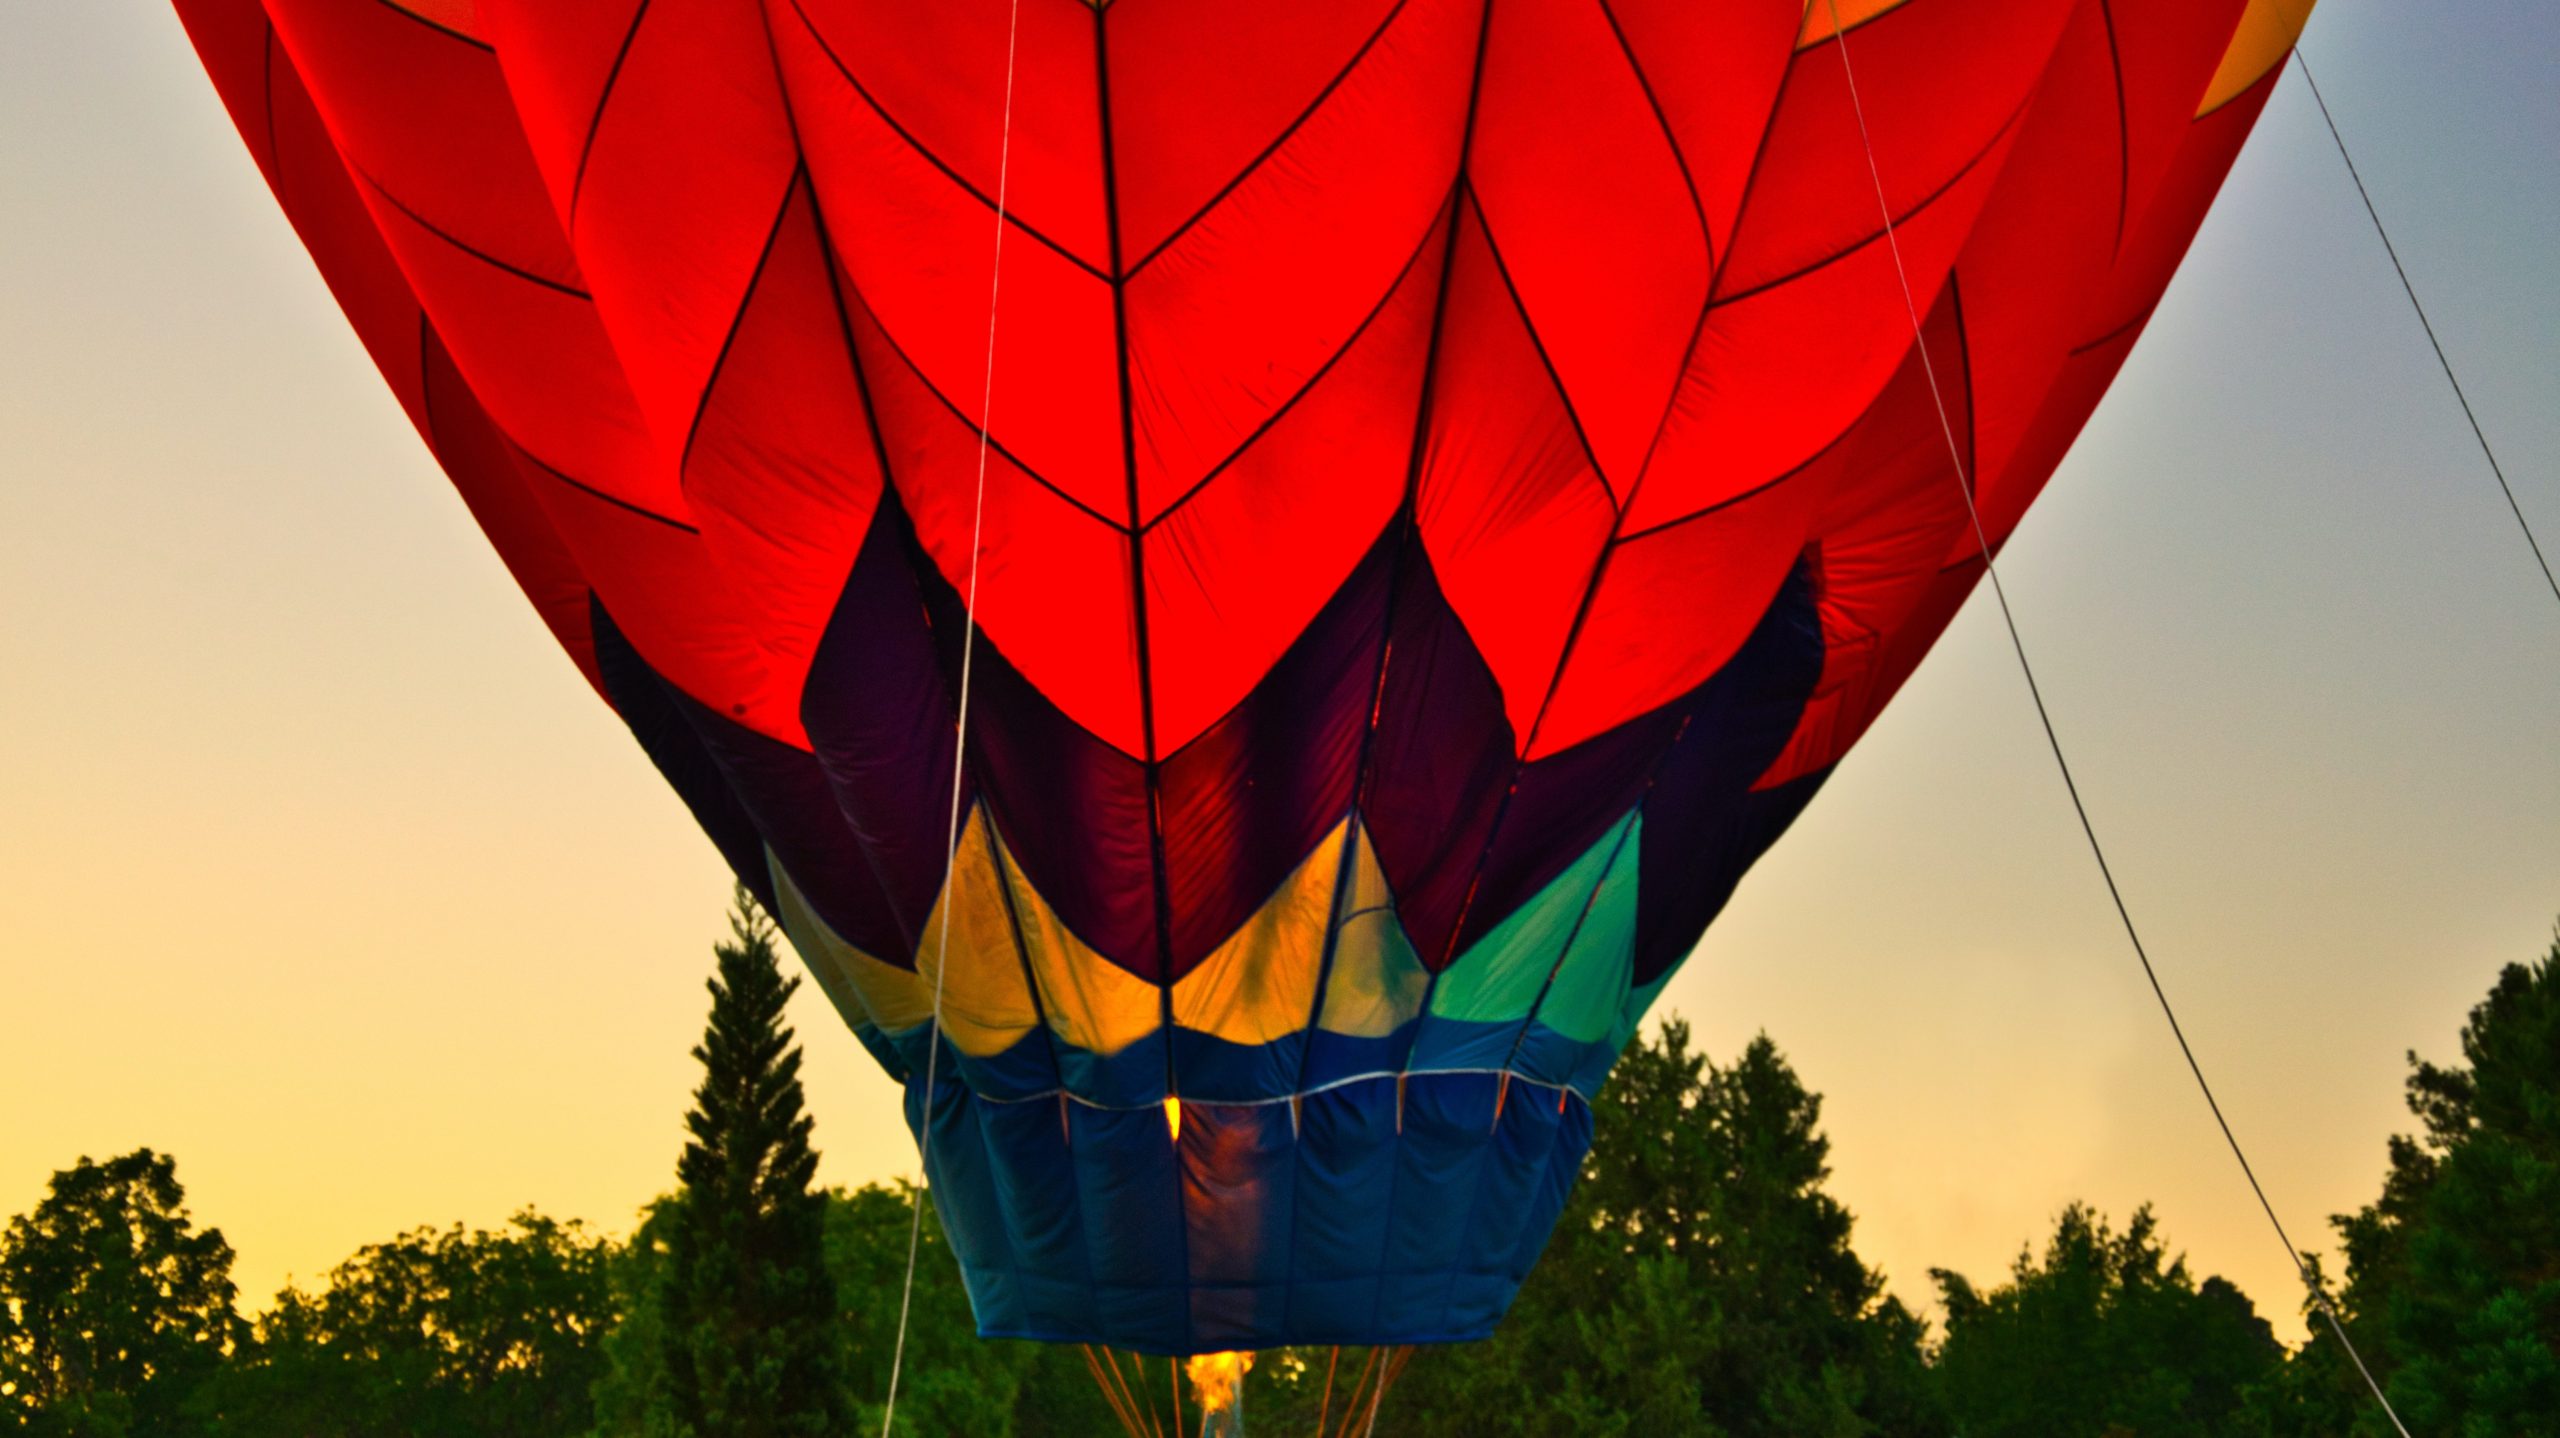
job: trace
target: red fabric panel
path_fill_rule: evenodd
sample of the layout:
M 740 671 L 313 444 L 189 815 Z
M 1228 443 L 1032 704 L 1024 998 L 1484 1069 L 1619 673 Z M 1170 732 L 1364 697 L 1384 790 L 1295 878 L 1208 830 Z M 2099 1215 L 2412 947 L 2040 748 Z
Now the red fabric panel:
M 775 13 L 775 40 L 786 88 L 831 241 L 861 301 L 925 383 L 977 426 L 988 372 L 988 309 L 994 233 L 993 210 L 901 137 L 854 85 L 844 51 L 830 52 L 786 0 Z M 1103 277 L 1018 230 L 1007 235 L 994 370 L 994 436 L 1018 462 L 1094 511 L 1122 518 L 1128 511 L 1111 286 Z M 1037 65 L 1072 68 L 1072 57 L 1037 57 Z
M 553 133 L 538 143 L 556 210 L 569 217 L 578 260 L 629 386 L 660 448 L 673 455 L 685 444 L 798 162 L 760 13 L 728 0 L 656 0 L 633 21 L 618 4 L 554 9 L 550 0 L 507 0 L 489 5 L 513 95 L 527 109 L 528 136 L 542 114 Z M 610 37 L 610 71 L 594 75 L 597 53 Z M 546 107 L 525 104 L 535 94 L 553 97 Z M 724 84 L 703 84 L 705 73 L 721 74 Z M 531 34 L 545 37 L 539 47 L 519 43 Z
M 1116 0 L 1108 15 L 1116 188 L 1123 254 L 1130 265 L 1154 251 L 1281 139 L 1314 106 L 1410 0 L 1302 0 L 1286 5 L 1203 5 L 1194 0 Z
M 1900 268 L 1878 225 L 1856 248 L 1773 288 L 1721 300 L 1711 312 L 1653 459 L 1628 507 L 1630 529 L 1649 529 L 1747 493 L 1804 463 L 1839 438 L 1872 401 L 1911 347 L 1910 302 L 1927 309 L 1940 287 L 1997 175 L 2014 131 L 2009 129 L 1947 189 L 1895 226 Z
M 1335 593 L 1402 503 L 1411 459 L 1411 441 L 1445 245 L 1445 223 L 1430 230 L 1397 285 L 1336 362 L 1225 468 L 1146 531 L 1142 538 L 1157 753 L 1170 755 L 1242 700 Z
M 1903 5 L 1848 33 L 1847 41 L 1876 164 L 1894 215 L 1907 214 L 1966 170 L 2013 120 L 2031 94 L 2073 0 L 1926 0 Z M 1776 104 L 1731 249 L 1721 263 L 1715 291 L 1719 298 L 1753 290 L 1856 246 L 1879 230 L 1875 183 L 1835 39 L 1798 53 Z
M 1710 258 L 1702 211 L 1636 69 L 1602 10 L 1584 0 L 1511 0 L 1493 11 L 1468 174 L 1503 266 L 1605 479 L 1620 496 L 1632 486 L 1669 402 L 1710 281 Z
M 882 478 L 806 181 L 798 182 L 732 334 L 688 453 L 684 483 L 711 562 L 765 654 L 776 705 L 797 715 L 803 683 L 877 506 Z
M 999 448 L 987 452 L 976 619 L 987 640 L 1067 717 L 1123 754 L 1144 752 L 1128 532 L 1077 509 L 1069 499 L 1035 479 Z M 929 388 L 856 294 L 848 292 L 847 303 L 888 466 L 924 550 L 956 592 L 967 586 L 979 442 L 975 428 Z
M 1012 0 L 935 0 L 927 4 L 881 3 L 877 0 L 766 0 L 764 9 L 777 36 L 805 28 L 815 32 L 897 129 L 991 203 L 996 192 L 1002 136 L 1006 31 Z M 1006 212 L 1095 270 L 1108 270 L 1110 248 L 1103 198 L 1094 9 L 1050 0 L 1020 3 Z M 741 0 L 720 0 L 744 11 Z
M 1427 444 L 1417 498 L 1417 523 L 1444 597 L 1494 674 L 1515 745 L 1529 736 L 1549 692 L 1567 638 L 1615 520 L 1615 511 L 1485 243 L 1480 219 L 1470 206 L 1453 256 Z
M 1808 524 L 1823 498 L 1823 484 L 1807 474 L 1775 485 L 1725 506 L 1620 543 L 1606 557 L 1586 618 L 1563 664 L 1554 695 L 1524 755 L 1532 760 L 1557 753 L 1647 712 L 1707 680 L 1753 630 L 1805 543 Z
M 1378 44 L 1272 156 L 1125 284 L 1138 513 L 1151 514 L 1186 490 L 1253 433 L 1334 354 L 1393 285 L 1440 212 L 1455 176 L 1475 56 L 1479 5 L 1466 0 L 1410 0 Z
M 1679 150 L 1708 219 L 1715 255 L 1728 250 L 1782 81 L 1789 72 L 1803 9 L 1798 0 L 1729 0 L 1708 4 L 1693 0 L 1612 0 L 1609 10 Z

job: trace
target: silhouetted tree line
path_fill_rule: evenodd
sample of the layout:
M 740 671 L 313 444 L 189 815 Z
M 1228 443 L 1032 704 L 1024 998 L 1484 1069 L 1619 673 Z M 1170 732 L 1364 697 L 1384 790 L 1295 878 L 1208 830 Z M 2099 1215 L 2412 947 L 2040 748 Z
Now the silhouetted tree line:
M 223 1236 L 193 1227 L 170 1157 L 146 1150 L 57 1172 L 44 1199 L 0 1234 L 0 1430 L 54 1438 L 443 1438 L 462 1435 L 769 1438 L 878 1431 L 915 1209 L 907 1189 L 816 1190 L 813 1152 L 772 928 L 742 899 L 719 959 L 678 1185 L 624 1242 L 526 1210 L 495 1231 L 421 1228 L 359 1250 L 313 1291 L 290 1285 L 255 1319 L 240 1315 Z M 2121 1224 L 2074 1204 L 1992 1284 L 1933 1270 L 1945 1321 L 1936 1336 L 1853 1251 L 1850 1214 L 1831 1196 L 1819 1101 L 1765 1036 L 1724 1067 L 1692 1051 L 1689 1027 L 1675 1020 L 1630 1050 L 1598 1104 L 1592 1158 L 1547 1253 L 1493 1340 L 1420 1354 L 1387 1398 L 1376 1431 L 1424 1438 L 1559 1434 L 1974 1438 L 2378 1438 L 2391 1430 L 2323 1319 L 2289 1352 L 2236 1286 L 2190 1273 L 2144 1207 Z M 2462 1062 L 2441 1068 L 2410 1055 L 2409 1102 L 2420 1132 L 2392 1140 L 2382 1195 L 2337 1219 L 2347 1271 L 2323 1290 L 2413 1433 L 2429 1438 L 2560 1438 L 2560 940 L 2537 964 L 2509 966 L 2461 1031 Z M 898 1432 L 1046 1438 L 1119 1432 L 1077 1349 L 975 1339 L 955 1265 L 927 1208 L 897 1418 Z M 1344 1396 L 1323 1351 L 1280 1351 L 1252 1370 L 1246 1404 L 1255 1432 L 1305 1433 Z

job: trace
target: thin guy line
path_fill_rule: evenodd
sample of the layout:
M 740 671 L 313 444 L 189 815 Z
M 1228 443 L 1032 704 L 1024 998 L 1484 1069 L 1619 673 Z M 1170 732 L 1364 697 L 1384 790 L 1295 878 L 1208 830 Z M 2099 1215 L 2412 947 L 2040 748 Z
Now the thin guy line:
M 2293 63 L 2302 74 L 2379 239 L 2476 440 L 2555 599 L 2560 601 L 2560 582 L 2537 539 L 2491 446 L 2407 273 L 2299 46 L 2292 53 Z
M 1970 523 L 2007 633 L 2058 769 L 2121 924 L 2165 1019 L 2226 1143 L 2293 1266 L 2395 1429 L 2405 1438 L 2408 1432 L 2345 1330 L 2326 1293 L 2291 1240 L 2219 1104 L 2141 940 L 2076 782 L 2037 682 L 2000 577 L 1953 429 L 1899 248 L 1843 31 L 1838 37 L 1845 78 L 1880 209 L 1886 217 L 1886 235 L 1915 344 Z M 1837 28 L 1837 0 L 1826 0 Z
M 1020 2 L 1012 0 L 1009 11 L 989 297 L 989 318 L 975 465 L 975 487 L 955 724 L 955 740 L 935 978 L 919 1139 L 920 1186 L 912 1201 L 911 1228 L 892 1365 L 884 1406 L 882 1438 L 890 1438 L 909 1324 L 924 1208 L 931 1192 L 930 1155 L 941 1036 L 940 1027 L 945 985 L 951 964 L 950 935 L 952 914 L 958 903 L 956 882 L 970 705 L 985 485 L 991 420 L 1002 254 L 1006 227 L 1005 208 Z

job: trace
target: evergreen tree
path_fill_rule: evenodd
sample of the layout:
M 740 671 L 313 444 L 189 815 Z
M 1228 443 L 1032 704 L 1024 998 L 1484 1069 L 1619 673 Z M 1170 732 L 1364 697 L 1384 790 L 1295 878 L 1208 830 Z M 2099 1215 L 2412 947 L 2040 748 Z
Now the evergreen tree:
M 2149 1208 L 2138 1209 L 2122 1234 L 2076 1203 L 2063 1212 L 2041 1260 L 2022 1251 L 2006 1284 L 1985 1293 L 1958 1274 L 1934 1269 L 1947 1308 L 1947 1335 L 1938 1355 L 1937 1374 L 1957 1430 L 1971 1438 L 2101 1438 L 2136 1434 L 2143 1438 L 2214 1438 L 2235 1431 L 2247 1392 L 2276 1373 L 2284 1352 L 2244 1294 L 2219 1276 L 2193 1281 L 2182 1258 L 2166 1253 Z
M 2408 1104 L 2421 1133 L 2392 1138 L 2383 1193 L 2358 1213 L 2334 1218 L 2347 1258 L 2347 1280 L 2336 1300 L 2350 1334 L 2413 1432 L 2425 1438 L 2560 1438 L 2560 938 L 2537 964 L 2508 966 L 2461 1031 L 2462 1064 L 2439 1066 L 2409 1055 Z M 2281 1435 L 2391 1432 L 2343 1352 L 2319 1322 L 2284 1386 L 2316 1415 L 2291 1427 L 2271 1415 L 2264 1431 Z
M 802 1057 L 782 1014 L 799 981 L 780 973 L 773 928 L 741 888 L 736 897 L 731 939 L 719 945 L 707 1034 L 692 1053 L 705 1070 L 686 1121 L 691 1136 L 679 1162 L 680 1201 L 669 1210 L 660 1315 L 668 1394 L 675 1417 L 702 1438 L 778 1438 L 842 1434 L 850 1420 L 833 1327 L 839 1307 L 826 1260 L 825 1197 L 811 1187 L 816 1164 L 799 1076 Z
M 1942 1433 L 1921 1355 L 1922 1323 L 1891 1297 L 1850 1246 L 1851 1214 L 1826 1192 L 1828 1140 L 1818 1131 L 1820 1104 L 1764 1035 L 1728 1068 L 1691 1053 L 1689 1027 L 1676 1019 L 1627 1053 L 1594 1108 L 1595 1138 L 1578 1188 L 1509 1316 L 1486 1343 L 1420 1353 L 1387 1401 L 1385 1427 L 1411 1435 L 1704 1434 L 1801 1438 Z M 1308 1365 L 1276 1362 L 1248 1405 L 1258 1423 L 1299 1401 L 1290 1384 Z
M 171 1157 L 143 1148 L 100 1164 L 86 1158 L 52 1177 L 47 1195 L 31 1213 L 13 1218 L 0 1242 L 0 1426 L 33 1435 L 153 1438 L 196 1431 L 183 1414 L 187 1397 L 245 1336 L 229 1272 L 233 1253 L 218 1229 L 194 1230 Z

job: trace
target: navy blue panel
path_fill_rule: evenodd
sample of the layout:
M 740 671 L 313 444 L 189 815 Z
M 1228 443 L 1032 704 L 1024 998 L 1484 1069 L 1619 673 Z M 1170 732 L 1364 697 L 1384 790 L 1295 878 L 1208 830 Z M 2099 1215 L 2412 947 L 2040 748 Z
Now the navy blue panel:
M 1086 1313 L 1068 1333 L 1080 1338 L 1156 1353 L 1191 1352 L 1184 1292 L 1187 1276 L 1186 1237 L 1174 1143 L 1160 1107 L 1109 1111 L 1074 1104 L 1070 1109 L 1073 1176 L 1086 1226 L 1085 1243 L 1093 1284 Z
M 778 907 L 761 835 L 662 681 L 634 649 L 602 605 L 591 595 L 590 620 L 599 671 L 609 700 L 642 749 L 696 819 L 742 884 L 772 913 Z
M 1452 1266 L 1439 1329 L 1450 1334 L 1482 1332 L 1502 1316 L 1520 1280 L 1510 1272 L 1510 1258 L 1541 1209 L 1546 1179 L 1558 1147 L 1564 1107 L 1575 1106 L 1574 1099 L 1559 1105 L 1559 1091 L 1513 1080 L 1504 1096 L 1492 1138 L 1493 1148 L 1464 1225 L 1460 1261 Z
M 1285 1097 L 1299 1088 L 1306 1040 L 1303 1032 L 1258 1045 L 1236 1044 L 1201 1031 L 1177 1028 L 1174 1032 L 1175 1063 L 1184 1102 L 1246 1103 Z
M 1394 1177 L 1386 1247 L 1379 1263 L 1384 1275 L 1376 1321 L 1381 1330 L 1428 1340 L 1445 1336 L 1440 1329 L 1450 1270 L 1467 1260 L 1464 1218 L 1491 1152 L 1499 1080 L 1492 1074 L 1414 1075 L 1407 1081 L 1397 1168 Z
M 1377 1261 L 1385 1246 L 1387 1213 L 1397 1154 L 1396 1079 L 1388 1075 L 1309 1093 L 1299 1104 L 1300 1137 L 1296 1155 L 1297 1177 L 1290 1262 L 1292 1287 L 1286 1332 L 1303 1334 L 1308 1343 L 1357 1343 L 1369 1329 L 1378 1290 Z
M 1363 1076 L 1396 1072 L 1405 1068 L 1422 1021 L 1418 1016 L 1391 1034 L 1376 1038 L 1358 1037 L 1314 1029 L 1307 1031 L 1304 1089 L 1315 1090 Z

